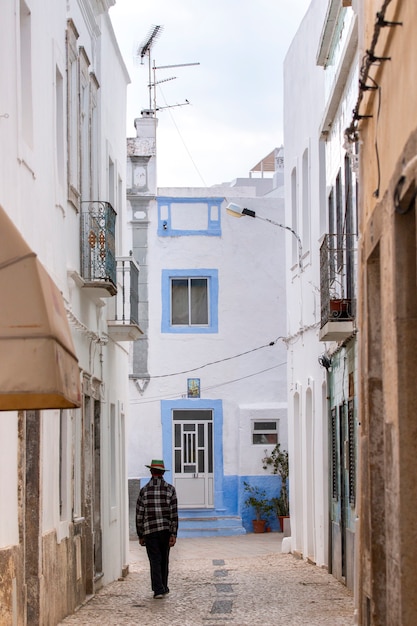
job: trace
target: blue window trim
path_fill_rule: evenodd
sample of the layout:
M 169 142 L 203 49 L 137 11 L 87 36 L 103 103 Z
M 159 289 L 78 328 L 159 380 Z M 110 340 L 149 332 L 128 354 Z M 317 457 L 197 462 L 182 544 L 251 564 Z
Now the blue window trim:
M 173 409 L 190 409 L 199 410 L 208 409 L 213 411 L 213 453 L 214 457 L 213 461 L 214 477 L 214 508 L 219 509 L 223 508 L 224 487 L 223 462 L 223 411 L 222 400 L 198 399 L 181 399 L 177 400 L 161 400 L 161 412 L 163 448 L 163 456 L 166 467 L 170 470 L 169 475 L 170 478 L 169 483 L 173 480 L 174 471 L 173 458 Z
M 176 269 L 162 270 L 161 290 L 162 312 L 161 333 L 193 334 L 209 334 L 218 332 L 218 270 L 214 269 L 203 269 L 184 269 L 180 270 Z M 172 325 L 170 320 L 171 306 L 171 279 L 178 277 L 202 277 L 208 279 L 209 301 L 209 318 L 210 322 L 208 326 L 180 326 Z
M 217 197 L 209 198 L 205 197 L 197 198 L 165 197 L 157 197 L 158 211 L 158 236 L 164 237 L 173 236 L 221 236 L 221 205 L 224 199 Z M 176 204 L 198 204 L 207 203 L 207 229 L 197 230 L 176 229 L 172 228 L 171 220 L 172 212 L 172 206 Z M 212 207 L 217 208 L 217 219 L 212 219 Z M 167 217 L 162 218 L 162 209 L 167 209 Z

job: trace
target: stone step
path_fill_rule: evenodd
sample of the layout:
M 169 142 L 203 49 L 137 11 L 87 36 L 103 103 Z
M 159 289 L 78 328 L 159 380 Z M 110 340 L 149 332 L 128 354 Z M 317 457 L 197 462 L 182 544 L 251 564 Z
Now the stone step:
M 217 536 L 230 536 L 247 534 L 242 524 L 242 520 L 240 516 L 225 516 L 201 515 L 195 514 L 190 516 L 188 511 L 187 516 L 179 517 L 179 530 L 178 537 Z

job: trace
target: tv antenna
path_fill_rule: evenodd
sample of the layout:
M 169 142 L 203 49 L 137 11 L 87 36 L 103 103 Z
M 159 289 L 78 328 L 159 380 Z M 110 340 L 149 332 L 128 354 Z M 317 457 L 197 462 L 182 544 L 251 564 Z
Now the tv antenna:
M 143 66 L 144 62 L 144 57 L 148 55 L 148 66 L 149 78 L 148 82 L 149 94 L 149 110 L 152 110 L 152 89 L 153 91 L 153 105 L 154 115 L 158 109 L 159 110 L 189 105 L 190 103 L 186 98 L 184 103 L 180 103 L 173 105 L 169 105 L 162 107 L 157 107 L 156 102 L 156 85 L 178 78 L 175 76 L 166 78 L 156 81 L 156 71 L 158 70 L 175 68 L 199 65 L 201 64 L 199 62 L 156 66 L 155 61 L 151 62 L 151 52 L 153 45 L 162 32 L 163 30 L 163 26 L 159 25 L 152 26 L 145 39 L 139 47 L 137 51 Z

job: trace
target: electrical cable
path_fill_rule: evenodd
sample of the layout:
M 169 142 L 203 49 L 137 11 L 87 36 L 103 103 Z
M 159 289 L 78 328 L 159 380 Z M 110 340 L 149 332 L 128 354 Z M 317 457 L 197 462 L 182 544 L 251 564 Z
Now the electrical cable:
M 363 57 L 360 71 L 359 92 L 355 107 L 352 112 L 353 118 L 350 125 L 345 131 L 345 137 L 348 142 L 354 143 L 358 141 L 359 135 L 358 123 L 361 119 L 372 116 L 359 114 L 359 109 L 366 91 L 374 88 L 367 85 L 368 78 L 372 79 L 369 74 L 372 64 L 389 60 L 389 57 L 375 57 L 375 50 L 379 37 L 381 29 L 387 27 L 395 27 L 403 24 L 400 22 L 391 22 L 385 20 L 385 14 L 389 5 L 392 0 L 384 0 L 380 10 L 376 15 L 377 19 L 374 28 L 371 44 L 369 49 Z
M 203 392 L 217 388 L 223 386 L 244 380 L 272 370 L 287 364 L 287 361 L 285 361 L 269 368 L 244 376 L 238 378 L 202 388 L 201 391 Z M 134 400 L 131 404 L 146 404 L 168 399 L 182 398 L 186 395 L 182 392 L 177 393 L 167 394 L 160 396 L 155 396 L 150 398 Z
M 227 357 L 220 359 L 186 370 L 153 376 L 149 376 L 150 380 L 170 377 L 178 375 L 187 374 L 204 368 L 212 365 L 235 359 L 240 357 L 257 351 L 265 348 L 274 346 L 281 339 L 286 339 L 281 336 L 266 344 L 258 347 L 238 354 L 233 356 Z
M 378 144 L 378 128 L 380 115 L 381 105 L 381 87 L 377 85 L 378 99 L 377 116 L 375 126 L 375 142 L 374 144 L 376 157 L 377 171 L 377 186 L 374 192 L 373 191 L 373 196 L 377 198 L 379 197 L 381 180 L 381 172 L 379 151 Z M 376 86 L 376 82 L 369 76 L 367 77 L 374 82 Z
M 203 391 L 205 391 L 220 387 L 226 385 L 241 381 L 254 376 L 265 373 L 265 372 L 270 371 L 288 363 L 285 361 L 269 368 L 244 376 L 228 381 L 214 385 L 210 386 L 204 388 Z
M 193 165 L 205 188 L 208 188 L 208 186 L 197 166 L 192 156 L 190 151 L 187 146 L 176 123 L 173 115 L 168 104 L 163 92 L 159 84 L 158 89 L 164 101 L 167 108 L 168 112 L 180 138 L 187 153 Z

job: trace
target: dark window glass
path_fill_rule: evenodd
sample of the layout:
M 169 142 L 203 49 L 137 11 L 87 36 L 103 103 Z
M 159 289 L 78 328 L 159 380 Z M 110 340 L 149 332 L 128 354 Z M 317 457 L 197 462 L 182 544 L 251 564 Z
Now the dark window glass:
M 175 447 L 177 447 L 177 448 L 181 446 L 181 425 L 179 424 L 175 424 L 174 433 L 175 443 Z
M 262 434 L 258 434 L 254 433 L 253 436 L 253 444 L 274 444 L 278 443 L 278 437 L 277 433 Z
M 265 431 L 270 430 L 276 430 L 277 426 L 276 422 L 273 422 L 269 421 L 267 422 L 255 422 L 254 425 L 254 430 L 261 430 Z
M 212 422 L 208 422 L 208 426 L 208 470 L 211 474 L 213 471 L 213 426 Z
M 175 472 L 177 473 L 181 473 L 181 450 L 175 450 Z
M 171 281 L 171 325 L 208 325 L 209 321 L 208 296 L 208 278 L 173 278 Z
M 198 471 L 202 473 L 205 471 L 205 459 L 204 450 L 199 450 L 198 453 Z

